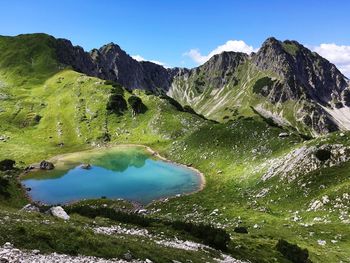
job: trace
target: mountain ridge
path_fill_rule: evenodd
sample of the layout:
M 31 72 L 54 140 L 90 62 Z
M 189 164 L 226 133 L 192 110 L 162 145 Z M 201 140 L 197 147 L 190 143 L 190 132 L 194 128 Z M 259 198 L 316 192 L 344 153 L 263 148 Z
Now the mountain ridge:
M 87 53 L 81 46 L 75 46 L 68 40 L 54 37 L 44 34 L 27 34 L 16 36 L 20 38 L 29 38 L 35 36 L 46 38 L 49 46 L 53 46 L 59 69 L 67 66 L 86 75 L 116 82 L 129 89 L 145 89 L 157 94 L 167 94 L 180 102 L 183 106 L 189 105 L 197 112 L 217 121 L 227 121 L 236 118 L 240 115 L 251 115 L 257 113 L 280 125 L 287 126 L 302 133 L 316 136 L 338 130 L 350 130 L 350 87 L 349 80 L 337 69 L 335 65 L 295 41 L 286 40 L 282 42 L 272 37 L 268 38 L 257 52 L 249 55 L 238 52 L 223 52 L 212 57 L 203 65 L 191 69 L 183 68 L 166 68 L 152 62 L 135 60 L 116 44 L 110 43 Z M 17 37 L 8 37 L 14 39 Z

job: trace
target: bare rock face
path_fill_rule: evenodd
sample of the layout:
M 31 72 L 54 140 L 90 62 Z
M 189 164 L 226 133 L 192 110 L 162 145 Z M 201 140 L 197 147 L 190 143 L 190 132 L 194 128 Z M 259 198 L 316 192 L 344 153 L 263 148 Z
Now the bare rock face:
M 129 89 L 142 89 L 155 91 L 160 90 L 167 90 L 171 83 L 172 75 L 175 70 L 169 70 L 155 63 L 145 61 L 141 62 L 137 61 L 130 56 L 117 45 L 113 43 L 105 45 L 98 49 L 92 49 L 89 53 L 84 51 L 80 46 L 73 46 L 69 40 L 61 39 L 57 39 L 56 52 L 58 60 L 63 65 L 70 66 L 75 70 L 91 76 L 98 77 L 107 80 L 111 80 L 116 82 Z
M 70 218 L 70 217 L 64 210 L 61 206 L 57 206 L 55 207 L 51 207 L 49 211 L 52 216 L 65 220 L 69 220 Z
M 328 61 L 320 56 L 316 53 L 311 51 L 295 41 L 279 41 L 274 38 L 269 38 L 263 44 L 259 51 L 253 57 L 252 61 L 255 67 L 262 71 L 271 71 L 278 75 L 282 81 L 281 90 L 277 95 L 277 90 L 270 94 L 271 97 L 278 96 L 278 98 L 273 98 L 273 101 L 285 101 L 289 99 L 298 99 L 304 97 L 325 105 L 335 103 L 331 100 L 337 100 L 337 102 L 342 103 L 342 91 L 348 87 L 346 79 L 336 67 Z
M 56 55 L 60 63 L 64 66 L 68 65 L 77 71 L 93 76 L 96 75 L 96 67 L 88 53 L 86 53 L 82 47 L 78 46 L 73 46 L 69 40 L 63 39 L 57 39 L 56 44 Z

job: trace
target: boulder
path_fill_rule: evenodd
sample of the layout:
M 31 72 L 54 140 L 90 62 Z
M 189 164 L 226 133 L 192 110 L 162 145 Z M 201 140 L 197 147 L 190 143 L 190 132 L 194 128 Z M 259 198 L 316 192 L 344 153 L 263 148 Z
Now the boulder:
M 134 258 L 133 257 L 130 251 L 127 251 L 124 255 L 124 259 L 128 261 L 130 261 Z
M 89 164 L 83 164 L 82 163 L 81 168 L 84 169 L 88 170 L 92 168 L 93 167 Z
M 281 134 L 280 132 L 278 136 L 281 138 L 284 138 L 289 136 L 289 133 L 283 132 Z
M 43 160 L 40 164 L 40 169 L 45 170 L 50 170 L 54 169 L 54 164 L 50 162 Z
M 13 247 L 13 246 L 10 242 L 6 242 L 3 246 L 4 249 L 12 249 Z
M 29 166 L 27 166 L 24 170 L 25 172 L 29 172 L 31 170 L 35 169 L 35 166 L 31 165 Z
M 63 219 L 64 220 L 69 220 L 70 218 L 70 217 L 64 210 L 61 206 L 54 206 L 56 207 L 51 207 L 49 211 L 52 216 Z

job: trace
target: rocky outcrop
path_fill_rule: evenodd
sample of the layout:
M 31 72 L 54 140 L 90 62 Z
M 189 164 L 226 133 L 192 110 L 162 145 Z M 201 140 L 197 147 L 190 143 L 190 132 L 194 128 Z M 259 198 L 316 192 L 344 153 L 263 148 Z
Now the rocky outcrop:
M 24 206 L 21 210 L 27 212 L 40 212 L 40 210 L 36 205 L 32 204 L 28 204 Z
M 56 44 L 56 55 L 60 63 L 64 66 L 71 66 L 75 70 L 86 74 L 92 76 L 96 76 L 97 71 L 96 67 L 91 58 L 89 54 L 85 52 L 83 48 L 79 46 L 73 46 L 69 40 L 63 39 L 57 39 Z
M 167 90 L 171 84 L 172 76 L 178 71 L 175 69 L 167 69 L 157 64 L 146 61 L 140 62 L 135 60 L 124 51 L 116 44 L 112 43 L 105 45 L 98 49 L 94 49 L 89 52 L 85 52 L 80 46 L 73 46 L 69 40 L 61 39 L 57 39 L 56 54 L 59 61 L 62 65 L 70 66 L 76 71 L 81 72 L 90 76 L 94 76 L 102 79 L 114 81 L 129 89 L 142 89 L 156 91 Z
M 331 167 L 346 162 L 350 160 L 350 147 L 347 147 L 340 144 L 326 144 L 319 147 L 313 146 L 308 147 L 304 146 L 295 150 L 284 156 L 276 160 L 274 160 L 267 172 L 262 176 L 262 180 L 265 181 L 273 177 L 278 176 L 282 180 L 286 180 L 289 182 L 293 181 L 300 176 L 322 168 Z

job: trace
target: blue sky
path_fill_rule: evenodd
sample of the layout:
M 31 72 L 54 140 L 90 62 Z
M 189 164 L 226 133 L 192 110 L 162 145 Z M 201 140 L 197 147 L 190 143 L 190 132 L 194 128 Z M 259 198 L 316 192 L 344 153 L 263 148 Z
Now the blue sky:
M 248 0 L 244 1 L 208 0 L 147 0 L 98 0 L 62 0 L 58 1 L 48 0 L 5 0 L 0 2 L 0 35 L 16 35 L 21 33 L 44 32 L 57 37 L 68 38 L 75 44 L 83 47 L 87 50 L 101 46 L 106 43 L 113 42 L 118 44 L 131 55 L 137 55 L 149 60 L 159 61 L 169 66 L 183 66 L 192 67 L 204 62 L 212 51 L 216 49 L 220 51 L 227 49 L 240 50 L 257 49 L 267 37 L 274 36 L 279 39 L 294 39 L 321 53 L 329 58 L 346 72 L 348 66 L 350 76 L 350 21 L 349 17 L 350 1 L 342 0 L 295 0 L 291 1 L 277 0 Z M 246 46 L 242 46 L 242 42 L 234 42 L 224 43 L 231 41 L 242 40 Z M 320 44 L 335 44 L 323 47 Z

